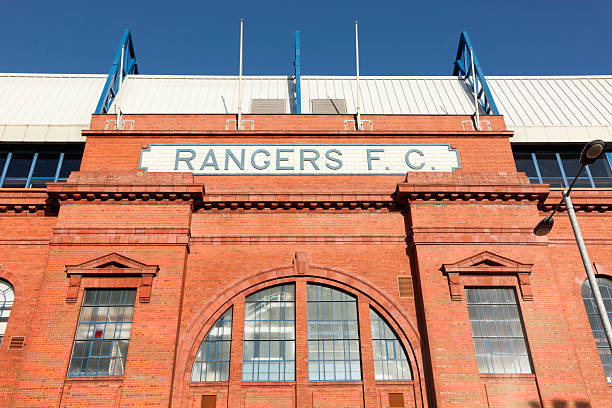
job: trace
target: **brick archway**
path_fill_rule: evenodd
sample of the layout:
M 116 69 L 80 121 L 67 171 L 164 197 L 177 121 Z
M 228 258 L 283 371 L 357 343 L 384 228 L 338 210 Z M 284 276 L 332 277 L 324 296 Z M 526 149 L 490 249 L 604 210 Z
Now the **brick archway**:
M 420 348 L 420 338 L 417 327 L 402 307 L 396 304 L 378 287 L 365 279 L 339 269 L 317 265 L 309 265 L 305 255 L 297 251 L 293 264 L 274 267 L 248 276 L 223 288 L 196 313 L 179 339 L 177 348 L 172 401 L 172 406 L 186 407 L 188 402 L 188 388 L 190 384 L 192 366 L 199 346 L 217 319 L 233 305 L 236 298 L 241 298 L 266 287 L 289 282 L 294 282 L 298 279 L 305 279 L 313 283 L 320 283 L 335 287 L 352 294 L 360 294 L 369 299 L 370 303 L 385 319 L 397 334 L 404 346 L 411 365 L 419 399 L 422 407 L 424 381 Z

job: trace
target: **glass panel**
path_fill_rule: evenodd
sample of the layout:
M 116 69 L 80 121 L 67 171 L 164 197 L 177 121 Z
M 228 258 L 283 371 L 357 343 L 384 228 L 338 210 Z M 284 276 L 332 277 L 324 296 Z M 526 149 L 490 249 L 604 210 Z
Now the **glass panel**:
M 565 187 L 565 185 L 559 165 L 557 158 L 555 153 L 549 152 L 537 152 L 536 155 L 543 183 L 552 185 L 550 187 Z
M 565 172 L 568 184 L 572 182 L 573 178 L 577 175 L 580 169 L 580 165 L 579 161 L 580 157 L 580 152 L 561 152 L 560 155 L 562 162 L 563 167 Z M 588 188 L 592 187 L 591 183 L 588 177 L 587 171 L 583 170 L 580 177 L 576 181 L 574 185 L 576 187 L 584 187 Z
M 71 152 L 65 154 L 60 171 L 59 177 L 60 181 L 66 180 L 72 171 L 78 171 L 80 167 L 82 157 L 82 153 L 75 153 Z
M 477 362 L 480 373 L 509 374 L 531 373 L 528 351 L 516 300 L 515 290 L 511 288 L 466 288 L 466 296 Z
M 24 188 L 27 180 L 33 159 L 34 153 L 30 152 L 26 153 L 13 153 L 9 165 L 4 182 L 3 187 L 6 188 L 12 187 L 13 188 Z
M 603 157 L 599 159 L 594 163 L 588 166 L 590 170 L 595 186 L 596 187 L 612 187 L 612 168 L 605 154 Z
M 136 289 L 120 289 L 104 290 L 86 290 L 79 318 L 68 376 L 112 376 L 123 375 L 131 328 Z
M 535 183 L 539 183 L 537 173 L 532 157 L 531 153 L 526 151 L 517 151 L 513 153 L 516 166 L 518 172 L 524 172 L 531 182 Z
M 295 381 L 295 287 L 293 283 L 264 289 L 248 296 L 245 300 L 245 311 L 243 357 L 243 381 Z
M 372 339 L 374 351 L 373 355 L 375 370 L 375 380 L 412 380 L 412 374 L 404 350 L 395 334 L 383 318 L 374 310 L 370 308 L 370 319 L 372 334 Z
M 313 381 L 328 381 L 361 380 L 361 375 L 357 311 L 357 303 L 355 298 L 341 291 L 324 286 L 312 284 L 307 284 L 308 343 L 309 359 L 309 379 Z
M 612 383 L 612 355 L 604 332 L 601 318 L 595 302 L 588 280 L 583 283 L 581 292 L 587 313 L 588 318 L 604 370 L 605 375 L 608 382 Z M 609 320 L 612 324 L 612 280 L 605 278 L 597 278 L 598 286 L 602 296 Z
M 14 291 L 11 285 L 7 282 L 3 280 L 0 280 L 0 345 L 4 336 L 7 324 L 12 308 L 14 300 Z

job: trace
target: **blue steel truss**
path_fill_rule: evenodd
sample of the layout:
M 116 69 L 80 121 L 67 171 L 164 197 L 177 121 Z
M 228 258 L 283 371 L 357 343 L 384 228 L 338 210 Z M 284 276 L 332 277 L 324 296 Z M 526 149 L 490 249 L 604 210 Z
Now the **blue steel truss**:
M 478 101 L 485 113 L 498 115 L 499 113 L 486 81 L 484 73 L 480 66 L 475 52 L 467 32 L 463 31 L 460 36 L 458 48 L 454 65 L 453 75 L 465 78 L 470 86 L 474 89 L 472 73 L 472 66 L 471 55 L 473 55 L 474 61 L 474 67 L 476 79 L 476 88 Z M 472 54 L 469 53 L 472 48 Z
M 300 39 L 300 35 L 299 31 L 295 31 L 295 57 L 294 61 L 295 73 L 295 82 L 296 114 L 301 114 L 301 62 Z
M 130 30 L 126 29 L 124 32 L 110 70 L 95 111 L 96 114 L 103 114 L 108 113 L 110 107 L 118 91 L 121 59 L 122 46 L 125 46 L 123 70 L 123 74 L 120 80 L 124 79 L 126 75 L 139 73 L 138 68 L 137 61 L 135 56 L 133 42 Z

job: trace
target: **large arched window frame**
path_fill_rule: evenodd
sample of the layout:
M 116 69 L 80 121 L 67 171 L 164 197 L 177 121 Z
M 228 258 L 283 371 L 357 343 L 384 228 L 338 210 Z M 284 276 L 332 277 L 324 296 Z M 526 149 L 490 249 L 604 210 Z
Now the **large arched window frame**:
M 585 280 L 581 289 L 581 293 L 593 335 L 607 381 L 612 384 L 612 353 L 605 334 L 601 318 L 599 314 L 595 300 L 588 280 Z M 605 277 L 597 277 L 598 286 L 605 304 L 609 320 L 612 324 L 612 279 Z
M 332 283 L 320 278 L 304 277 L 300 278 L 285 278 L 273 283 L 268 282 L 251 287 L 232 299 L 223 309 L 233 308 L 232 341 L 229 381 L 240 378 L 240 382 L 299 382 L 301 377 L 304 382 L 349 382 L 353 381 L 374 382 L 413 382 L 411 359 L 403 341 L 389 322 L 389 316 L 382 307 L 366 295 L 340 283 Z M 251 327 L 253 318 L 253 304 L 263 299 L 265 304 L 275 296 L 270 289 L 275 287 L 284 287 L 277 302 L 293 302 L 294 318 L 281 312 L 276 323 L 267 324 L 268 329 L 283 326 L 281 331 L 294 334 L 285 339 L 295 343 L 296 354 L 289 357 L 306 364 L 296 364 L 288 359 L 284 366 L 284 375 L 277 375 L 276 369 L 270 371 L 270 364 L 264 364 L 268 374 L 256 379 L 254 365 L 251 354 L 253 336 Z M 320 374 L 321 358 L 320 350 L 314 350 L 314 342 L 318 347 L 323 339 L 318 335 L 326 336 L 343 346 L 342 355 L 332 360 L 334 367 L 333 375 Z M 337 318 L 332 317 L 328 320 L 347 327 L 337 333 L 318 333 L 315 337 L 313 328 L 325 320 L 320 312 L 315 313 L 313 307 L 334 310 L 334 302 L 339 314 Z M 383 339 L 394 348 L 394 354 L 384 354 L 385 365 L 397 374 L 391 375 L 379 371 L 381 357 L 374 348 L 374 342 L 380 343 Z M 373 340 L 373 326 L 387 328 L 383 338 L 376 334 L 377 338 Z M 283 295 L 288 287 L 292 287 L 290 295 Z M 288 369 L 295 369 L 295 376 L 287 373 Z M 207 383 L 204 379 L 192 381 L 192 383 Z M 215 321 L 208 327 L 214 327 L 219 321 Z M 294 331 L 287 329 L 287 325 L 292 325 Z M 354 305 L 354 311 L 350 310 L 352 301 Z M 332 365 L 324 358 L 324 364 Z M 317 353 L 317 360 L 311 357 Z M 314 365 L 318 366 L 316 376 Z M 334 353 L 341 350 L 329 350 Z M 301 349 L 304 355 L 299 355 Z
M 15 295 L 12 285 L 8 282 L 0 278 L 0 344 L 1 344 L 5 334 L 8 322 L 12 309 L 14 301 Z

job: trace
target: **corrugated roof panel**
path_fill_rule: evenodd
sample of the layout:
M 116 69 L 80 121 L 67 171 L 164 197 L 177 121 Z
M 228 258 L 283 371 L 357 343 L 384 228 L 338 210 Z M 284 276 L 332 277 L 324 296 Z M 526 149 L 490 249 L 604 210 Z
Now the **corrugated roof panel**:
M 591 127 L 596 134 L 607 134 L 612 127 L 612 76 L 562 76 L 558 77 L 486 77 L 492 93 L 509 129 L 516 129 L 521 140 L 541 139 L 566 141 L 581 140 L 590 132 L 579 131 L 581 127 Z M 75 131 L 67 132 L 63 129 L 32 128 L 34 126 L 74 126 L 87 128 L 107 75 L 0 74 L 0 92 L 7 103 L 0 104 L 0 126 L 4 129 L 0 138 L 28 140 L 42 138 L 74 138 Z M 180 114 L 237 113 L 238 78 L 234 76 L 174 76 L 130 75 L 124 83 L 121 109 L 127 114 L 176 113 Z M 452 76 L 429 77 L 385 76 L 363 76 L 361 82 L 362 114 L 473 114 L 473 97 L 465 81 Z M 333 77 L 329 76 L 302 76 L 302 113 L 311 113 L 313 99 L 345 99 L 347 113 L 356 112 L 356 82 L 354 76 Z M 286 99 L 286 112 L 296 112 L 293 101 L 294 78 L 285 76 L 243 77 L 243 113 L 250 113 L 252 99 Z M 529 127 L 542 128 L 541 132 L 525 131 Z M 6 125 L 17 127 L 7 129 Z
M 612 76 L 566 76 L 562 77 L 486 77 L 500 112 L 504 115 L 508 126 L 563 126 L 567 127 L 576 126 L 612 126 Z
M 89 124 L 91 115 L 97 104 L 106 76 L 102 75 L 69 75 L 35 74 L 0 74 L 0 93 L 6 103 L 0 104 L 0 124 L 9 125 L 38 125 L 61 124 L 65 125 L 82 124 Z

